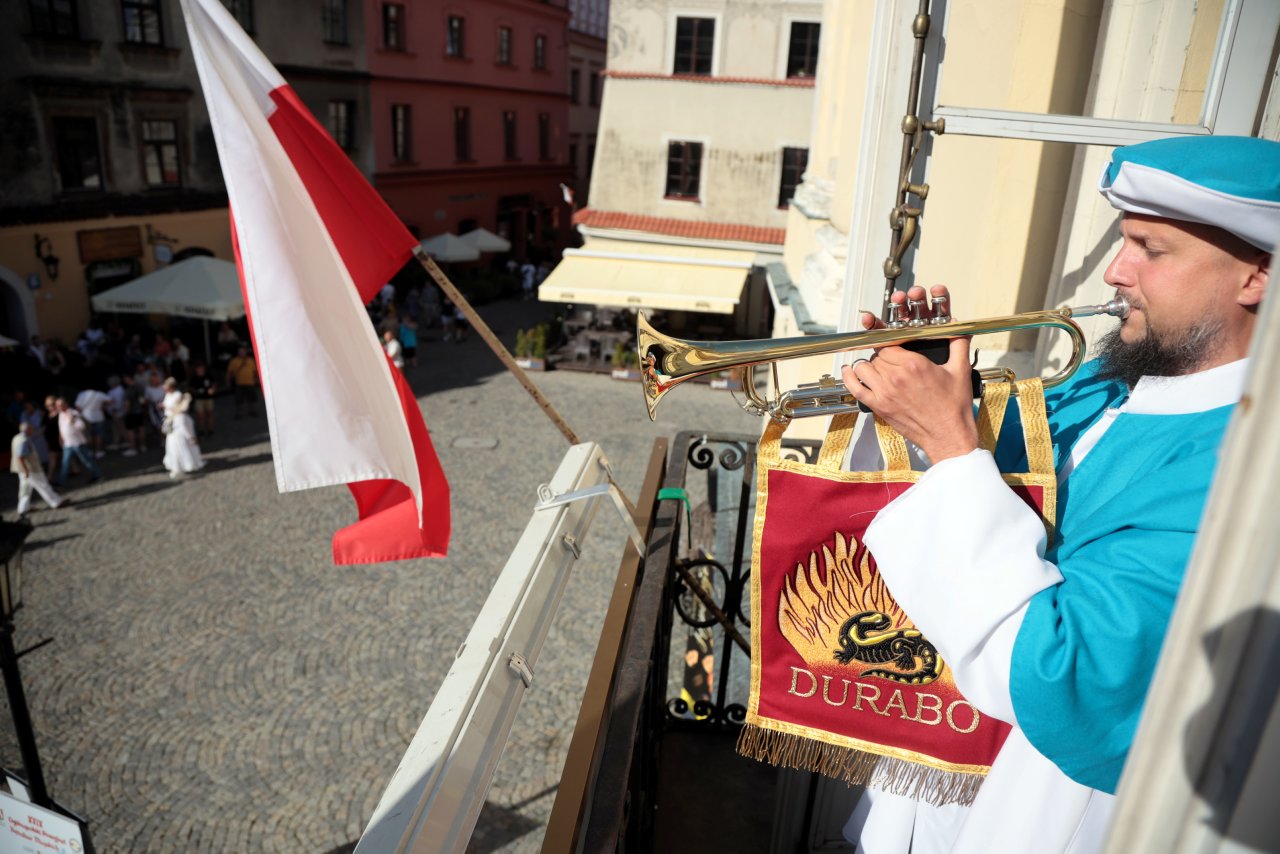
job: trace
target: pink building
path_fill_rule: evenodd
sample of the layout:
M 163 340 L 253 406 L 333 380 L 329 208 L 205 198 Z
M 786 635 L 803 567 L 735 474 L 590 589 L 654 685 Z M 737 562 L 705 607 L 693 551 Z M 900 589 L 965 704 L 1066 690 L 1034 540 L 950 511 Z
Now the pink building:
M 365 6 L 375 159 L 374 184 L 398 215 L 423 239 L 443 232 L 463 233 L 479 225 L 510 239 L 514 257 L 551 256 L 564 246 L 569 233 L 571 210 L 559 187 L 574 178 L 568 159 L 568 26 L 570 15 L 566 0 L 452 0 L 428 5 L 367 0 Z

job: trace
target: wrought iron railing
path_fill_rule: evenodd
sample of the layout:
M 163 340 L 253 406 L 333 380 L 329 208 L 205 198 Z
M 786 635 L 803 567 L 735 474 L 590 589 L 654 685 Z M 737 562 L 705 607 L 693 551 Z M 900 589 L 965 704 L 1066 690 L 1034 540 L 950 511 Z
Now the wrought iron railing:
M 756 436 L 684 432 L 671 443 L 641 571 L 636 576 L 620 644 L 597 653 L 612 658 L 608 700 L 595 738 L 571 745 L 569 763 L 588 763 L 592 768 L 579 804 L 556 803 L 556 811 L 577 812 L 577 830 L 571 847 L 587 852 L 671 850 L 673 837 L 695 848 L 693 835 L 712 834 L 722 850 L 739 849 L 722 834 L 752 832 L 742 815 L 752 810 L 742 799 L 754 797 L 765 813 L 759 823 L 767 837 L 776 770 L 737 757 L 732 748 L 746 715 L 750 673 L 750 604 L 751 548 L 755 504 Z M 786 441 L 783 454 L 812 463 L 820 448 L 816 442 Z M 751 775 L 759 783 L 733 794 L 715 780 L 744 782 Z M 553 812 L 552 827 L 561 823 Z

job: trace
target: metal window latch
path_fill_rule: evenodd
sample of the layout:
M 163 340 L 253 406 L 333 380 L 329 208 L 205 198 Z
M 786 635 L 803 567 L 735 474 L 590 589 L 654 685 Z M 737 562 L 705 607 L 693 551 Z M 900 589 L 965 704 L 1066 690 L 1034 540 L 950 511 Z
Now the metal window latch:
M 519 653 L 512 653 L 508 661 L 508 668 L 514 673 L 520 677 L 525 687 L 529 688 L 533 680 L 533 674 L 525 658 Z
M 557 494 L 552 493 L 549 487 L 544 486 L 539 488 L 539 501 L 535 506 L 535 510 L 545 510 L 565 505 L 580 500 L 607 495 L 611 498 L 614 506 L 623 523 L 628 535 L 640 555 L 644 555 L 646 550 L 644 540 L 637 526 L 626 498 L 615 484 L 611 482 L 583 489 Z M 576 548 L 572 548 L 576 558 L 578 555 Z
M 581 555 L 581 550 L 575 538 L 572 534 L 565 533 L 562 538 L 562 543 L 566 549 L 572 553 L 575 559 L 580 559 Z

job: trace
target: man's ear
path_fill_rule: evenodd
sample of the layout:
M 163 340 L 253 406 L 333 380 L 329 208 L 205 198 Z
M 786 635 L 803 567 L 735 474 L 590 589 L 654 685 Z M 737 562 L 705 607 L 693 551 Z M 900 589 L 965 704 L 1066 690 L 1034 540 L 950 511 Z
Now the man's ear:
M 1262 301 L 1267 289 L 1272 256 L 1269 252 L 1261 255 L 1240 293 L 1238 297 L 1238 303 L 1243 306 L 1258 306 Z

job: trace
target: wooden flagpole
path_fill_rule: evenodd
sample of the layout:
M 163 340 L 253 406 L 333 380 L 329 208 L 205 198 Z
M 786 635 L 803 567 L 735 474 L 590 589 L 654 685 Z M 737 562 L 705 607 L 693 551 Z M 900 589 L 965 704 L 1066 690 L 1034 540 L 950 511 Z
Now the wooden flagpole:
M 571 445 L 581 444 L 581 440 L 546 397 L 540 391 L 502 343 L 461 293 L 425 250 L 418 248 L 414 253 L 418 261 L 454 304 L 461 309 L 468 321 L 511 374 L 515 377 Z

